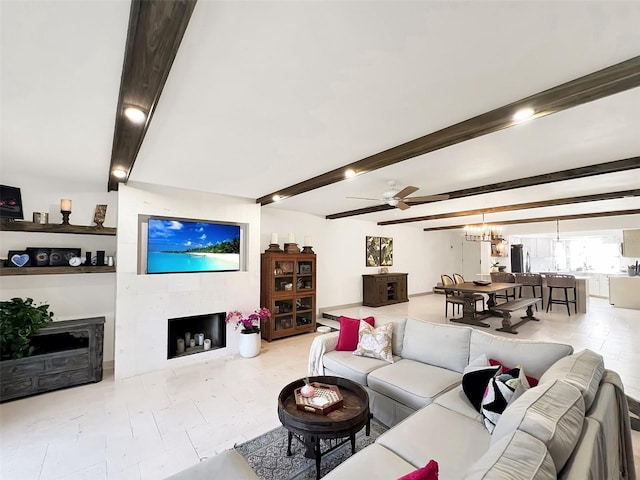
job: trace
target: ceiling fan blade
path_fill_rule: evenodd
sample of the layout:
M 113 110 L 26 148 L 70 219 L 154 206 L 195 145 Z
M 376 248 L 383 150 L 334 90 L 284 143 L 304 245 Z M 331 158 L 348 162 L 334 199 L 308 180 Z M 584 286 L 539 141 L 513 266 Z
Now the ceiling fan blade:
M 378 198 L 374 198 L 360 197 L 356 197 L 348 196 L 345 198 L 354 199 L 368 200 L 373 201 L 380 201 L 380 199 Z
M 407 202 L 423 202 L 436 201 L 449 199 L 449 195 L 445 194 L 441 195 L 434 195 L 415 197 L 405 198 L 404 201 Z
M 407 204 L 402 201 L 399 201 L 396 206 L 398 208 L 401 210 L 405 210 L 410 208 L 410 205 Z
M 395 195 L 396 198 L 402 199 L 410 195 L 419 189 L 418 187 L 412 186 L 407 186 Z

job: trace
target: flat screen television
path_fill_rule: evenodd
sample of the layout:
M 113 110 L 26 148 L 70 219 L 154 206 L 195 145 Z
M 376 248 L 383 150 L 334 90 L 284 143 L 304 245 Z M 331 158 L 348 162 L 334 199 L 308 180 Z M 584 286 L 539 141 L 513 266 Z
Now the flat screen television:
M 149 217 L 148 221 L 147 244 L 147 274 L 202 272 L 227 272 L 240 270 L 241 230 L 240 225 L 194 220 L 159 218 Z

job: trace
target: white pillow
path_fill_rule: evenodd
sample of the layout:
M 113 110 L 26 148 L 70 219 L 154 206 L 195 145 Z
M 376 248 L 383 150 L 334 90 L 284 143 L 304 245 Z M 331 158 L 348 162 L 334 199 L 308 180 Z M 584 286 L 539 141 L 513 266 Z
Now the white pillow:
M 357 348 L 353 353 L 355 355 L 380 359 L 393 364 L 392 341 L 393 323 L 387 323 L 375 328 L 361 320 L 358 333 L 359 337 Z

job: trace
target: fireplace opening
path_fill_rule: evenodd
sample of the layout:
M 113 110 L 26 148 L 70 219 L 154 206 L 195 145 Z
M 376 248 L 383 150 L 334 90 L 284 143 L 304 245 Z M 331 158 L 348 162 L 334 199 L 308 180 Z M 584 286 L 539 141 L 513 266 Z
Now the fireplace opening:
M 193 316 L 168 319 L 168 332 L 167 359 L 170 359 L 204 352 L 210 350 L 226 347 L 226 312 L 215 313 Z

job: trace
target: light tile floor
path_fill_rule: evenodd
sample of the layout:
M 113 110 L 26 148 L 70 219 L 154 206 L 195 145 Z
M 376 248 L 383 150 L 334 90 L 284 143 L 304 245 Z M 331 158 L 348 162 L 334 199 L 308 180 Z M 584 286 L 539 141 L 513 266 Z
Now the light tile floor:
M 0 404 L 0 479 L 5 480 L 86 480 L 117 479 L 136 480 L 161 479 L 220 451 L 247 440 L 278 426 L 275 398 L 285 384 L 306 374 L 308 348 L 316 333 L 265 343 L 260 355 L 250 360 L 235 356 L 190 366 L 165 370 L 115 382 L 112 373 L 107 371 L 102 382 Z M 571 343 L 575 349 L 590 348 L 603 354 L 607 367 L 617 371 L 623 379 L 628 394 L 640 399 L 640 374 L 636 368 L 640 363 L 640 311 L 613 308 L 604 300 L 591 298 L 589 313 L 569 316 L 558 306 L 552 314 L 540 313 L 541 322 L 531 322 L 521 327 L 518 337 L 487 330 L 511 338 L 528 338 Z M 411 297 L 410 302 L 379 308 L 380 313 L 404 315 L 436 322 L 444 322 L 444 298 L 440 294 Z M 634 431 L 635 464 L 640 466 L 640 434 Z M 357 312 L 356 308 L 339 310 L 345 314 Z M 488 321 L 498 327 L 498 318 Z

